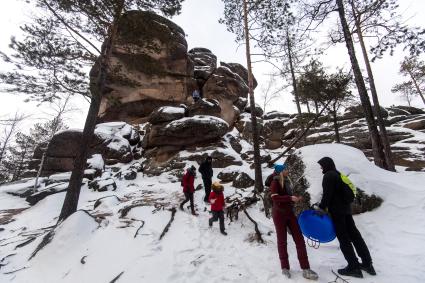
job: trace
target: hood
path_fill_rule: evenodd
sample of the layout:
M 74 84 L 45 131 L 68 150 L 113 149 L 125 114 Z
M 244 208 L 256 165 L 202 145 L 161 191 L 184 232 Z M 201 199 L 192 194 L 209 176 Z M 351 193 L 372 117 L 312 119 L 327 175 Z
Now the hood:
M 323 174 L 331 170 L 335 170 L 336 172 L 336 167 L 334 161 L 329 157 L 323 157 L 317 162 L 322 166 L 322 170 Z

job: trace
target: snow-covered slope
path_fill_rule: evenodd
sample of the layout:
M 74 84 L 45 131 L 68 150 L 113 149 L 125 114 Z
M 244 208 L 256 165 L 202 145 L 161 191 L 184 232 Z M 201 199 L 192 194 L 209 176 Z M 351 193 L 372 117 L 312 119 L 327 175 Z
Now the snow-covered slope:
M 283 282 L 278 257 L 273 223 L 260 210 L 262 205 L 258 203 L 247 211 L 258 223 L 266 244 L 251 241 L 254 230 L 252 222 L 241 212 L 237 221 L 232 222 L 226 221 L 228 236 L 220 235 L 216 222 L 212 228 L 208 228 L 207 220 L 210 216 L 202 200 L 202 191 L 195 192 L 195 201 L 200 216 L 194 217 L 187 211 L 177 210 L 168 232 L 160 239 L 165 227 L 170 220 L 172 213 L 169 209 L 176 207 L 183 197 L 179 183 L 174 176 L 163 174 L 158 177 L 147 177 L 139 174 L 134 181 L 117 180 L 117 191 L 94 192 L 83 186 L 78 211 L 56 228 L 53 240 L 32 258 L 28 259 L 46 233 L 46 228 L 55 224 L 64 198 L 64 192 L 50 196 L 30 207 L 19 198 L 6 193 L 22 189 L 23 184 L 0 187 L 0 220 L 9 215 L 14 221 L 1 226 L 0 237 L 0 282 L 112 282 L 168 282 Z M 347 146 L 330 144 L 303 147 L 299 151 L 306 165 L 306 177 L 311 185 L 309 189 L 314 202 L 320 198 L 321 184 L 321 172 L 317 160 L 324 156 L 329 156 L 335 159 L 338 168 L 349 175 L 357 185 L 368 193 L 376 193 L 384 199 L 382 206 L 376 210 L 355 217 L 356 222 L 370 248 L 378 276 L 374 277 L 365 274 L 365 279 L 349 279 L 349 282 L 397 282 L 409 283 L 422 282 L 425 277 L 425 227 L 423 220 L 425 213 L 425 172 L 392 173 L 377 168 L 358 150 Z M 343 266 L 345 262 L 336 241 L 315 249 L 307 247 L 312 268 L 320 274 L 319 282 L 330 282 L 336 278 L 331 271 Z M 309 282 L 302 278 L 293 241 L 289 239 L 288 247 L 293 278 L 289 282 Z M 225 195 L 249 194 L 250 189 L 236 189 L 225 183 Z M 101 204 L 94 208 L 95 201 L 103 197 Z M 245 165 L 238 169 L 251 173 Z M 128 211 L 124 209 L 132 205 L 138 205 Z M 194 185 L 202 182 L 199 176 Z M 22 211 L 18 208 L 28 208 Z

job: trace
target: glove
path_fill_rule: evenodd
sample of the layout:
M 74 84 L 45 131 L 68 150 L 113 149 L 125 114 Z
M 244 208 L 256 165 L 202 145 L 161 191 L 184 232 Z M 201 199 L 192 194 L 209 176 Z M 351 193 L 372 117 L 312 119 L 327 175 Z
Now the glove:
M 316 211 L 315 212 L 317 215 L 322 216 L 327 214 L 327 212 L 321 208 L 320 209 L 319 205 L 316 203 L 312 205 L 312 209 Z

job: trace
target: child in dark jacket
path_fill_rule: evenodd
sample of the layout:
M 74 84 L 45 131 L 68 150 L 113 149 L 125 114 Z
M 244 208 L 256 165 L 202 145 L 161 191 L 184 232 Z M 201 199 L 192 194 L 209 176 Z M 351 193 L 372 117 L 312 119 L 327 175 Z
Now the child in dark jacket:
M 225 205 L 223 192 L 224 188 L 219 182 L 214 182 L 211 187 L 212 191 L 209 196 L 209 201 L 211 204 L 211 211 L 213 216 L 209 219 L 209 226 L 212 227 L 213 222 L 219 220 L 220 230 L 221 234 L 226 235 L 224 224 L 224 213 L 223 209 Z

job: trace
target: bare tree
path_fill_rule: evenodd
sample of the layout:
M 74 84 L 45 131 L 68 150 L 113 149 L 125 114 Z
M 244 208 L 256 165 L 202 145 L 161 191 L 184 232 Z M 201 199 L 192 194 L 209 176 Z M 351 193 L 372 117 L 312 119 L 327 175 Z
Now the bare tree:
M 409 105 L 411 100 L 408 99 L 414 94 L 420 96 L 425 106 L 424 88 L 425 86 L 425 63 L 419 59 L 419 57 L 416 56 L 412 57 L 406 57 L 401 63 L 400 70 L 400 74 L 410 79 L 400 84 L 395 85 L 392 90 L 394 92 L 401 92 L 405 97 L 408 101 Z
M 404 99 L 407 103 L 409 107 L 411 107 L 411 103 L 415 94 L 414 90 L 412 87 L 412 85 L 407 82 L 403 82 L 405 83 L 401 83 L 394 86 L 391 90 L 393 93 L 397 93 L 401 94 Z
M 20 123 L 25 119 L 28 117 L 23 114 L 18 114 L 20 113 L 16 112 L 13 117 L 0 120 L 0 125 L 4 126 L 3 130 L 2 135 L 0 138 L 0 163 L 2 162 L 5 155 L 11 142 L 13 139 L 14 135 L 18 129 L 19 123 Z
M 276 89 L 276 76 L 272 74 L 272 75 L 269 76 L 269 80 L 267 82 L 266 86 L 262 88 L 261 93 L 262 91 L 263 107 L 264 113 L 266 113 L 266 109 L 269 104 L 274 100 L 280 96 L 281 88 Z

